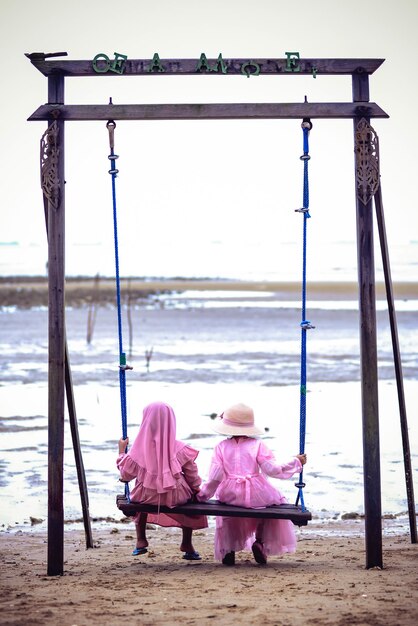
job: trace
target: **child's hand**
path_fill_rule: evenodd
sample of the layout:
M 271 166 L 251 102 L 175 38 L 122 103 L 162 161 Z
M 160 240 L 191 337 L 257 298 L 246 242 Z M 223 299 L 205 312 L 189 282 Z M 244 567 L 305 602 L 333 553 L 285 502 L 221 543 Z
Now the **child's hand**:
M 129 439 L 128 437 L 125 439 L 121 438 L 118 443 L 119 450 L 119 454 L 121 454 L 125 453 L 126 447 L 127 447 L 129 443 Z
M 194 486 L 193 491 L 191 498 L 191 502 L 197 503 L 198 501 L 199 503 L 198 495 L 200 491 L 200 487 L 195 487 Z
M 300 454 L 295 456 L 297 457 L 295 458 L 299 459 L 299 460 L 302 465 L 306 464 L 307 460 L 307 455 L 305 454 Z

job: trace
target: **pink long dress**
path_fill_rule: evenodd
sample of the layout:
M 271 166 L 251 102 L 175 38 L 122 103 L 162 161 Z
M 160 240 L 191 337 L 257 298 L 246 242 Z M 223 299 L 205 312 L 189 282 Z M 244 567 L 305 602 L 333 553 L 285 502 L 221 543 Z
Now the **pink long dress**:
M 130 495 L 132 501 L 173 507 L 178 504 L 183 504 L 192 498 L 202 483 L 195 460 L 199 452 L 183 442 L 176 440 L 176 424 L 174 412 L 168 405 L 159 402 L 148 405 L 144 410 L 142 423 L 139 432 L 128 453 L 118 455 L 117 464 L 122 481 L 136 480 Z M 148 522 L 163 526 L 186 527 L 194 529 L 206 528 L 208 525 L 206 516 L 190 516 L 178 514 L 159 513 L 155 514 L 148 514 Z M 139 513 L 133 518 L 137 524 L 139 520 Z
M 269 482 L 266 476 L 283 479 L 289 478 L 301 470 L 302 465 L 297 457 L 283 465 L 277 464 L 273 454 L 261 440 L 250 437 L 233 437 L 224 440 L 216 446 L 212 459 L 208 480 L 201 489 L 197 497 L 199 501 L 206 501 L 214 495 L 220 501 L 228 504 L 253 508 L 261 508 L 270 505 L 288 503 L 284 495 Z M 256 536 L 262 538 L 266 555 L 276 555 L 296 551 L 296 536 L 293 524 L 290 520 L 220 517 L 216 517 L 215 558 L 220 560 L 230 551 L 250 550 Z

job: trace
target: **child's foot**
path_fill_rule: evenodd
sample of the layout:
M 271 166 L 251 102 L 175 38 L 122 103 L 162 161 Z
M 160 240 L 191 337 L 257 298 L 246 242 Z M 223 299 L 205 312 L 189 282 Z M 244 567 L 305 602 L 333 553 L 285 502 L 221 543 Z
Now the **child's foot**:
M 185 552 L 182 558 L 186 560 L 202 560 L 202 558 L 198 552 L 194 551 L 190 552 Z
M 136 546 L 132 553 L 135 556 L 147 553 L 148 541 L 145 539 L 137 539 L 136 544 Z
M 263 545 L 262 542 L 256 541 L 255 541 L 252 546 L 252 550 L 255 561 L 260 564 L 267 564 L 267 557 L 264 551 Z
M 184 552 L 183 559 L 188 560 L 202 560 L 202 557 L 198 554 L 200 553 L 196 552 L 191 542 L 183 541 L 180 546 L 180 550 Z
M 235 553 L 236 552 L 232 551 L 224 555 L 222 560 L 222 564 L 229 566 L 234 566 L 235 564 Z

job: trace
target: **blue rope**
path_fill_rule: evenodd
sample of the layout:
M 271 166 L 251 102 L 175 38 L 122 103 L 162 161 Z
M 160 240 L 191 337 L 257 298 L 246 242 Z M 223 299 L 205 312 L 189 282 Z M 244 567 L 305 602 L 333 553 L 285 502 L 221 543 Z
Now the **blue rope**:
M 122 432 L 123 439 L 127 439 L 127 414 L 126 391 L 126 355 L 123 349 L 122 322 L 122 313 L 120 284 L 119 261 L 118 229 L 117 218 L 116 185 L 116 179 L 118 172 L 115 163 L 118 156 L 114 151 L 114 130 L 116 126 L 115 122 L 109 120 L 107 127 L 109 132 L 110 152 L 108 157 L 111 162 L 112 166 L 108 173 L 111 175 L 112 185 L 113 219 L 114 233 L 115 269 L 116 295 L 118 330 L 119 360 L 119 375 L 120 397 L 121 410 Z M 128 501 L 130 500 L 129 495 L 129 485 L 125 482 L 125 495 Z
M 307 339 L 307 330 L 314 327 L 310 323 L 306 318 L 306 281 L 307 221 L 310 217 L 309 210 L 309 188 L 308 165 L 310 159 L 309 152 L 309 132 L 312 124 L 306 120 L 302 123 L 303 137 L 303 154 L 300 158 L 303 162 L 304 167 L 303 172 L 303 207 L 297 211 L 303 214 L 303 233 L 302 256 L 302 287 L 301 326 L 301 360 L 300 383 L 300 413 L 299 454 L 304 454 L 305 450 L 306 428 L 306 409 L 307 359 L 306 355 Z M 303 512 L 305 510 L 303 490 L 305 484 L 303 481 L 303 468 L 299 475 L 299 481 L 295 485 L 298 489 L 298 493 L 296 501 L 296 506 L 300 501 Z

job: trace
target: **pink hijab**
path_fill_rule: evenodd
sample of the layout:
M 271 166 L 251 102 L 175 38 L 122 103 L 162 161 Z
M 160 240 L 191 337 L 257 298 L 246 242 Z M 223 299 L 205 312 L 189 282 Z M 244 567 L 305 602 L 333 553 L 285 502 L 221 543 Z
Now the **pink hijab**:
M 132 460 L 145 470 L 142 480 L 144 487 L 155 490 L 160 494 L 176 488 L 178 478 L 181 473 L 181 466 L 177 458 L 177 453 L 185 444 L 179 446 L 180 442 L 176 442 L 176 419 L 173 409 L 167 404 L 160 402 L 154 402 L 145 407 L 143 411 L 143 418 L 139 432 L 128 453 Z

